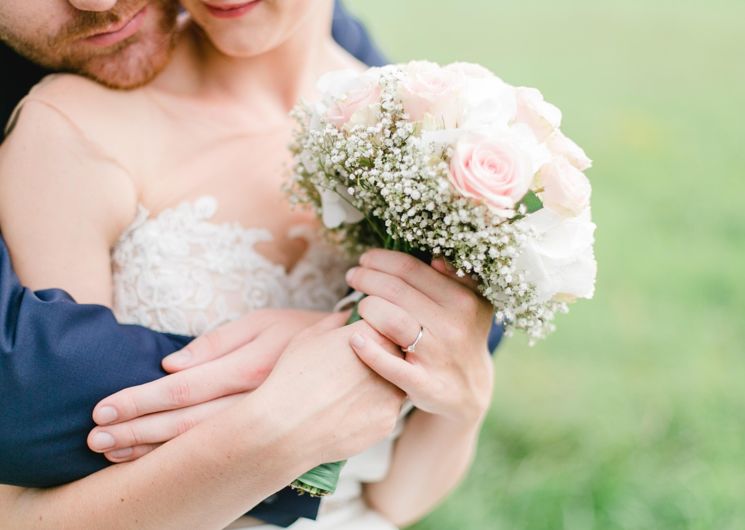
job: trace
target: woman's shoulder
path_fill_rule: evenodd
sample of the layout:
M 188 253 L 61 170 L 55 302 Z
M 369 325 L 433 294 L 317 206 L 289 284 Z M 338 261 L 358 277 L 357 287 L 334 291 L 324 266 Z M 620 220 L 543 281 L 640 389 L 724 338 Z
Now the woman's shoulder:
M 96 117 L 100 120 L 102 111 L 116 113 L 125 101 L 135 99 L 125 92 L 108 88 L 87 78 L 73 74 L 53 74 L 46 77 L 31 89 L 18 105 L 14 118 L 18 119 L 25 105 L 31 102 L 39 102 L 57 110 L 69 118 L 82 122 Z
M 68 135 L 67 141 L 83 141 L 96 146 L 99 150 L 114 159 L 131 159 L 138 148 L 132 141 L 141 135 L 134 134 L 139 122 L 138 117 L 148 114 L 142 99 L 135 91 L 127 92 L 108 88 L 84 77 L 72 74 L 54 74 L 43 79 L 21 100 L 6 127 L 6 137 L 12 138 L 17 129 L 33 130 L 35 135 L 52 138 L 56 135 Z
M 353 70 L 359 72 L 366 71 L 369 67 L 354 56 L 341 46 L 334 42 L 331 47 L 326 66 L 326 70 Z

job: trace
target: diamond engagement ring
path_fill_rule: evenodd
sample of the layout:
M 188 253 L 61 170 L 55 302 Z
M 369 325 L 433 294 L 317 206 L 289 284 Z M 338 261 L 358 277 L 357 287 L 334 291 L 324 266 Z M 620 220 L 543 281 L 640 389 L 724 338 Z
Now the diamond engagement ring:
M 420 326 L 420 329 L 416 337 L 412 343 L 401 351 L 405 352 L 403 353 L 414 353 L 418 344 L 422 338 L 424 333 L 424 328 Z

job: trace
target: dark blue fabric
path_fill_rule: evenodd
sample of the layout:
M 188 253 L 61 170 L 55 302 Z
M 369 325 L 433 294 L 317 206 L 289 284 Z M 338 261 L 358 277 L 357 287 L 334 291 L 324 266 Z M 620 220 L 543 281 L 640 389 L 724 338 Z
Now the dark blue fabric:
M 359 60 L 369 66 L 382 66 L 388 63 L 387 59 L 383 55 L 373 42 L 363 24 L 357 19 L 351 16 L 340 0 L 335 0 L 332 30 L 332 34 L 334 39 L 351 54 Z
M 86 437 L 92 427 L 91 412 L 94 405 L 101 399 L 120 389 L 154 380 L 164 375 L 160 367 L 162 357 L 184 346 L 191 339 L 154 332 L 141 327 L 118 325 L 109 309 L 98 306 L 77 304 L 62 290 L 47 290 L 34 293 L 22 287 L 12 269 L 5 243 L 0 236 L 0 483 L 40 487 L 53 486 L 81 478 L 108 465 L 105 459 L 86 448 Z

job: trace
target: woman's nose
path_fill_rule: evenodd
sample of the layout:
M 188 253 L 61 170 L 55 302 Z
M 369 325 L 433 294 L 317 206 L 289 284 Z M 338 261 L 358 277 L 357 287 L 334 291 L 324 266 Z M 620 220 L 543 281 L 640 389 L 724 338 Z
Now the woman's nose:
M 117 4 L 118 0 L 68 0 L 69 3 L 78 10 L 85 11 L 101 12 L 110 10 Z

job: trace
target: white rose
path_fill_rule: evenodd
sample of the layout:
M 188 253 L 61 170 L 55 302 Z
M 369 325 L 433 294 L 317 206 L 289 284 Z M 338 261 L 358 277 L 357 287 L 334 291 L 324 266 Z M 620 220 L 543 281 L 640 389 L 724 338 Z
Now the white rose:
M 487 78 L 471 78 L 465 83 L 463 101 L 460 118 L 458 123 L 459 127 L 469 130 L 476 130 L 486 127 L 506 127 L 515 120 L 517 109 L 517 102 L 514 89 L 495 76 Z
M 546 143 L 551 152 L 564 157 L 575 167 L 581 171 L 591 168 L 592 163 L 591 159 L 586 154 L 583 149 L 557 129 L 547 138 Z
M 334 191 L 316 186 L 321 198 L 322 218 L 324 225 L 330 229 L 336 228 L 343 224 L 354 224 L 364 219 L 364 214 L 351 204 L 352 197 L 343 186 L 337 185 Z
M 562 118 L 562 113 L 557 107 L 545 101 L 540 91 L 534 88 L 524 87 L 516 87 L 517 107 L 517 121 L 527 124 L 536 136 L 539 141 L 543 142 L 560 126 Z
M 536 231 L 537 237 L 528 239 L 522 246 L 520 254 L 516 261 L 516 266 L 526 272 L 526 279 L 536 287 L 538 299 L 543 302 L 553 299 L 562 300 L 572 300 L 576 298 L 593 298 L 597 266 L 593 251 L 595 224 L 591 222 L 590 208 L 585 209 L 580 216 L 567 218 L 545 208 L 527 216 L 519 222 L 531 227 Z
M 557 157 L 542 168 L 538 174 L 538 178 L 544 189 L 540 196 L 544 206 L 564 215 L 573 216 L 579 215 L 589 206 L 592 188 L 588 179 L 585 175 L 571 164 L 563 157 Z
M 454 62 L 456 63 L 451 63 L 444 67 L 446 70 L 451 71 L 463 76 L 478 79 L 491 79 L 496 78 L 495 74 L 486 68 L 478 64 L 465 62 Z

